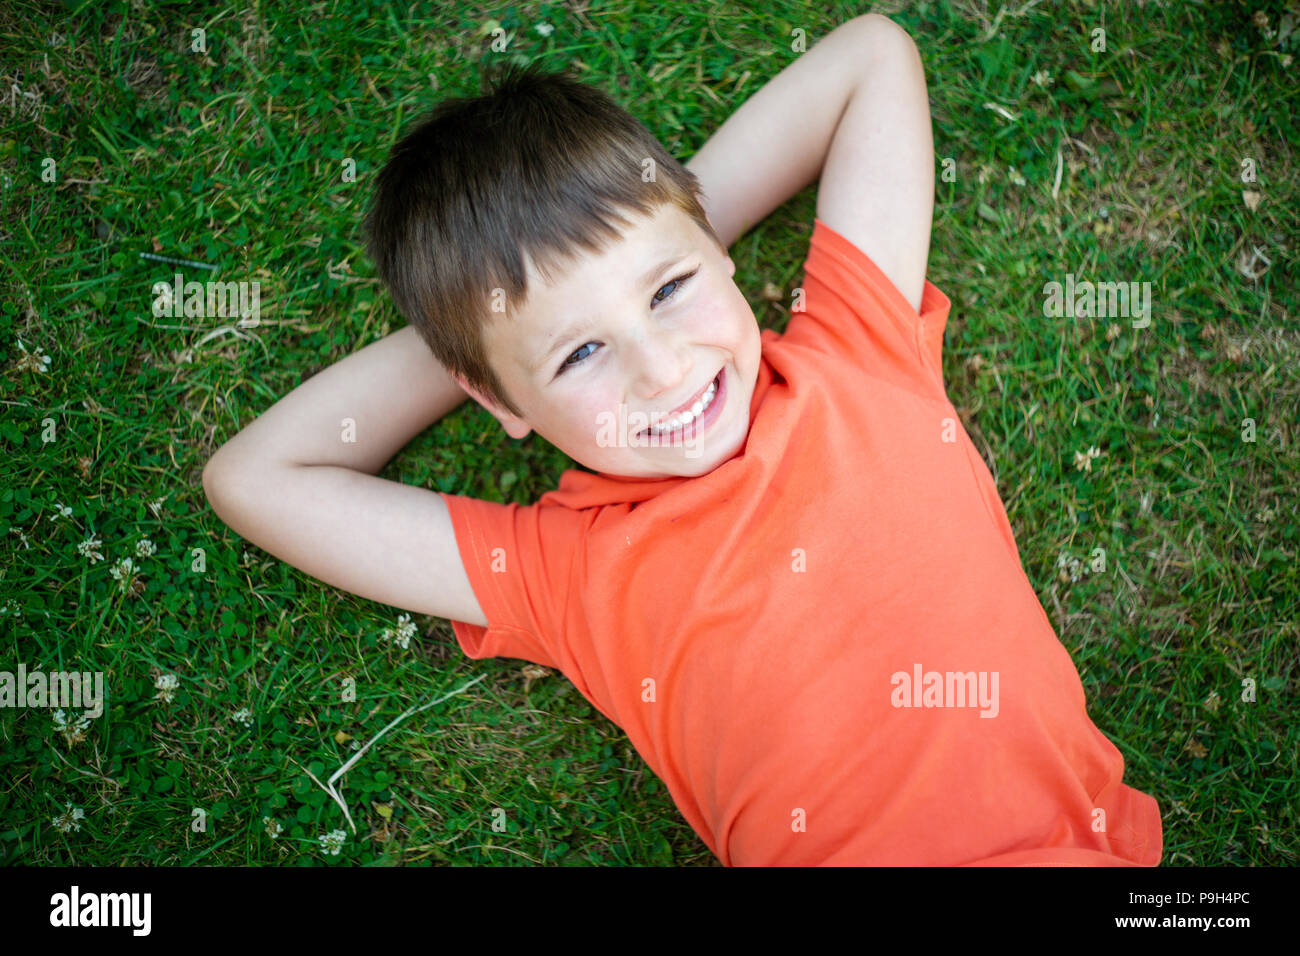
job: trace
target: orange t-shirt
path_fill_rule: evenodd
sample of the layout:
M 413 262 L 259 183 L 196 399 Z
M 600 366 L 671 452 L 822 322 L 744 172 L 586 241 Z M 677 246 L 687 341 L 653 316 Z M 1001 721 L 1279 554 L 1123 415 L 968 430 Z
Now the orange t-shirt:
M 1161 817 L 1155 799 L 1122 783 L 1123 756 L 1089 719 L 1080 678 L 1027 579 L 995 484 L 946 395 L 939 356 L 951 301 L 927 280 L 919 315 L 869 256 L 817 219 L 806 264 L 804 311 L 793 313 L 784 336 L 766 329 L 743 451 L 704 476 L 640 480 L 569 469 L 557 488 L 529 507 L 445 494 L 464 566 L 490 627 L 453 622 L 456 637 L 469 658 L 516 657 L 560 670 L 598 710 L 622 728 L 695 830 L 724 865 L 1157 865 L 1162 855 Z

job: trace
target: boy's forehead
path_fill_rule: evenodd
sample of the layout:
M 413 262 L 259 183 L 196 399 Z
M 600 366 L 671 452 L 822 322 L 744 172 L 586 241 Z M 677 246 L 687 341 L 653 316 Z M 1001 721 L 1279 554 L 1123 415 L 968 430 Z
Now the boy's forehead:
M 624 214 L 631 222 L 597 254 L 579 248 L 571 258 L 551 264 L 545 276 L 530 259 L 526 260 L 528 291 L 525 300 L 509 310 L 509 323 L 498 324 L 497 333 L 506 337 L 508 349 L 526 369 L 533 369 L 543 360 L 550 345 L 565 337 L 567 329 L 596 323 L 605 312 L 644 291 L 669 265 L 695 253 L 707 237 L 689 216 L 669 203 L 648 217 Z
M 549 265 L 544 274 L 531 259 L 526 259 L 529 299 L 546 298 L 549 293 L 562 292 L 567 294 L 574 283 L 589 283 L 599 278 L 603 284 L 634 285 L 643 278 L 651 259 L 658 261 L 672 249 L 684 254 L 694 249 L 699 231 L 692 220 L 670 203 L 647 216 L 624 213 L 630 224 L 620 229 L 619 235 L 606 241 L 597 253 L 578 247 L 571 256 Z

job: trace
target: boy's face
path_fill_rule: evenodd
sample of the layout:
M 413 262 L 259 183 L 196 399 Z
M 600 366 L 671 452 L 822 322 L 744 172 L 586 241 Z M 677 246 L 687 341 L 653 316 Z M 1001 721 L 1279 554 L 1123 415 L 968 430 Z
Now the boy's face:
M 517 439 L 533 430 L 587 468 L 610 475 L 648 478 L 704 475 L 740 452 L 749 430 L 749 408 L 760 361 L 760 334 L 753 312 L 733 280 L 735 265 L 685 212 L 666 204 L 649 217 L 640 218 L 600 255 L 585 255 L 548 285 L 529 263 L 529 295 L 527 303 L 513 304 L 485 330 L 485 347 L 504 388 L 526 416 L 519 419 L 457 381 Z M 686 425 L 679 409 L 688 404 L 700 414 Z M 719 375 L 718 385 L 709 396 L 710 383 Z

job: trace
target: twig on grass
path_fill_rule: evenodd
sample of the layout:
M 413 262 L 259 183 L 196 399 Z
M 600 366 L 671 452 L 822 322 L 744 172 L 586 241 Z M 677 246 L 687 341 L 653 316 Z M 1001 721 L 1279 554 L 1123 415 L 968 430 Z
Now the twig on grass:
M 427 703 L 409 708 L 378 732 L 329 778 L 328 782 L 323 785 L 311 771 L 294 761 L 314 782 L 336 802 L 343 811 L 354 836 L 358 832 L 346 804 L 334 786 L 335 781 L 345 773 L 365 754 L 368 749 L 393 728 L 414 714 L 425 710 L 461 693 L 485 678 L 488 674 L 483 674 L 453 691 Z

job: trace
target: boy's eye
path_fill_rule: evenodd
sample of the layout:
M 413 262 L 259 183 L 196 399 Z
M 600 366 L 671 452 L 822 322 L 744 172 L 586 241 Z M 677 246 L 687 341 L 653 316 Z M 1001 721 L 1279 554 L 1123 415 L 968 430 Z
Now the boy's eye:
M 651 301 L 651 308 L 675 296 L 683 284 L 698 272 L 698 265 L 694 270 L 672 280 L 657 290 Z M 584 344 L 580 349 L 570 354 L 561 365 L 557 371 L 557 376 L 561 374 L 568 368 L 580 364 L 592 353 L 588 353 L 576 362 L 572 362 L 573 358 L 581 354 L 583 350 L 596 343 L 589 342 Z M 661 293 L 672 286 L 672 291 L 661 297 Z
M 671 297 L 676 293 L 677 289 L 684 281 L 686 277 L 681 277 L 671 280 L 657 291 L 652 299 L 652 308 L 654 303 L 662 302 Z M 665 296 L 660 297 L 664 290 L 669 288 L 673 286 L 673 290 Z
M 561 366 L 558 373 L 562 373 L 569 365 L 574 356 L 579 355 L 585 348 L 595 343 L 586 343 L 581 348 L 570 355 Z M 581 358 L 577 363 L 571 363 L 574 364 L 580 364 L 582 360 Z

